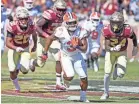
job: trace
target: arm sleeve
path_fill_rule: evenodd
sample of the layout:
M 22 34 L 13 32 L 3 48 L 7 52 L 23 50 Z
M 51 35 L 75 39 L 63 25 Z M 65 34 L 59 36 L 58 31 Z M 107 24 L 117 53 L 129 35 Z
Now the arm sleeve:
M 14 34 L 8 31 L 7 32 L 7 37 L 11 37 L 11 39 L 14 35 Z
M 130 37 L 131 40 L 132 38 L 133 44 L 136 48 L 137 46 L 137 39 L 135 34 L 134 31 Z

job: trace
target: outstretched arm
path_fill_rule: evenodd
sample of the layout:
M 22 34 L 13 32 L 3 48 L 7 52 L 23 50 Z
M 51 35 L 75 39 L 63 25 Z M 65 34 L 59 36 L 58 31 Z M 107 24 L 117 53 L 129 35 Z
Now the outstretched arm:
M 132 56 L 136 56 L 136 55 L 138 51 L 137 42 L 137 38 L 134 32 L 133 33 L 130 38 L 132 39 L 133 45 L 134 46 L 132 52 Z
M 44 37 L 48 37 L 49 35 L 45 32 L 42 30 L 43 25 L 48 24 L 48 20 L 42 17 L 40 17 L 36 24 L 36 27 L 37 31 L 39 34 L 40 35 Z

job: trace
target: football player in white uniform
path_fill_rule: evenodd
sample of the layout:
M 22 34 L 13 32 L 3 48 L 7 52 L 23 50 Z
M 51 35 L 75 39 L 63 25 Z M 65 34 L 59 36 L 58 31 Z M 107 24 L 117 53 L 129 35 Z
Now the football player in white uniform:
M 87 30 L 89 35 L 88 42 L 88 47 L 89 45 L 88 50 L 89 51 L 85 54 L 88 56 L 88 54 L 91 54 L 91 59 L 94 71 L 97 72 L 99 70 L 98 61 L 98 56 L 99 56 L 101 52 L 100 41 L 101 32 L 103 25 L 101 21 L 100 20 L 100 14 L 96 12 L 92 13 L 91 14 L 89 20 L 85 21 L 83 25 L 82 26 L 83 28 Z M 88 60 L 87 62 L 89 62 Z
M 66 81 L 70 81 L 73 79 L 75 71 L 79 75 L 81 80 L 80 83 L 81 90 L 80 95 L 80 101 L 86 102 L 87 101 L 86 98 L 86 92 L 88 84 L 87 75 L 86 65 L 84 60 L 81 54 L 81 52 L 86 52 L 87 48 L 87 42 L 86 38 L 87 36 L 87 32 L 86 30 L 81 28 L 82 27 L 77 27 L 77 16 L 72 12 L 67 12 L 63 17 L 63 21 L 64 21 L 62 26 L 58 27 L 53 35 L 47 38 L 44 53 L 42 58 L 45 57 L 47 57 L 47 53 L 50 45 L 51 45 L 52 41 L 56 39 L 60 41 L 61 47 L 60 51 L 61 57 L 61 64 L 63 68 L 63 72 L 64 72 L 63 76 Z

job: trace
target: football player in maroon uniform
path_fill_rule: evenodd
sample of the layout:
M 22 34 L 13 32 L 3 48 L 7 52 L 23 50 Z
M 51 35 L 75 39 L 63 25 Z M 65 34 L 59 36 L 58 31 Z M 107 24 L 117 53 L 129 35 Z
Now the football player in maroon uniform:
M 131 26 L 127 24 L 124 24 L 124 19 L 123 15 L 119 12 L 115 12 L 110 18 L 110 24 L 106 26 L 104 26 L 103 30 L 103 34 L 105 38 L 105 46 L 106 50 L 105 61 L 105 66 L 104 71 L 105 69 L 104 82 L 104 93 L 101 97 L 100 99 L 105 100 L 108 98 L 109 98 L 109 86 L 110 78 L 112 71 L 114 65 L 113 79 L 116 80 L 118 76 L 119 77 L 122 78 L 124 75 L 126 71 L 127 57 L 127 47 L 128 41 L 127 39 L 129 38 L 133 40 L 133 45 L 134 45 L 133 49 L 132 54 L 133 55 L 137 54 L 137 41 L 135 33 L 133 32 Z
M 46 57 L 43 61 L 41 57 L 43 54 L 45 44 L 45 40 L 48 36 L 52 35 L 56 27 L 60 26 L 62 24 L 63 20 L 63 15 L 65 14 L 66 10 L 66 5 L 65 1 L 61 0 L 57 0 L 54 4 L 54 5 L 51 9 L 44 11 L 42 15 L 37 22 L 37 30 L 39 34 L 37 45 L 38 49 L 37 47 L 37 58 L 38 59 L 34 60 L 34 65 L 39 67 L 43 67 L 45 63 L 46 59 Z M 65 85 L 64 87 L 61 83 L 61 74 L 62 70 L 60 62 L 60 52 L 59 54 L 60 45 L 59 41 L 56 40 L 55 42 L 54 40 L 50 47 L 49 51 L 53 56 L 56 62 L 56 89 L 65 90 Z
M 28 10 L 26 8 L 22 7 L 18 7 L 15 12 L 17 20 L 12 21 L 7 25 L 7 29 L 6 46 L 9 48 L 8 53 L 8 65 L 10 73 L 10 77 L 14 85 L 17 92 L 21 91 L 20 90 L 20 87 L 18 83 L 18 79 L 17 77 L 19 69 L 23 74 L 27 74 L 30 69 L 32 72 L 35 71 L 35 66 L 33 66 L 33 60 L 31 58 L 29 50 L 29 38 L 31 34 L 33 35 L 33 39 L 35 44 L 34 45 L 31 51 L 33 51 L 32 52 L 36 50 L 36 47 L 37 35 L 35 31 L 35 25 L 32 24 L 34 23 L 30 20 Z

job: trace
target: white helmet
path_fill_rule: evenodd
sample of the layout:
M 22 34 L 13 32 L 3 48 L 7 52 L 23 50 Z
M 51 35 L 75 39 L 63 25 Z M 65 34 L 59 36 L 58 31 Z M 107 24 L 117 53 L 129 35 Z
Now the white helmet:
M 24 7 L 29 10 L 33 8 L 33 0 L 23 0 Z
M 27 27 L 28 25 L 29 15 L 29 11 L 24 7 L 20 7 L 22 6 L 18 7 L 17 6 L 16 13 L 16 17 L 19 22 L 19 25 L 22 27 Z
M 67 7 L 66 2 L 63 0 L 58 0 L 56 1 L 55 2 L 53 8 L 55 9 L 58 17 L 63 17 L 64 13 L 65 14 Z
M 90 18 L 89 17 L 90 21 L 93 21 L 91 22 L 95 25 L 93 26 L 97 26 L 99 24 L 100 20 L 100 14 L 97 12 L 93 12 L 95 13 L 91 13 Z
M 75 31 L 77 27 L 77 22 L 78 22 L 76 14 L 73 12 L 69 12 L 65 13 L 65 15 L 63 17 L 63 21 L 66 28 L 71 31 Z

